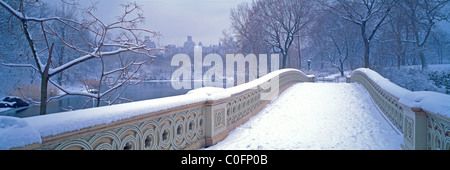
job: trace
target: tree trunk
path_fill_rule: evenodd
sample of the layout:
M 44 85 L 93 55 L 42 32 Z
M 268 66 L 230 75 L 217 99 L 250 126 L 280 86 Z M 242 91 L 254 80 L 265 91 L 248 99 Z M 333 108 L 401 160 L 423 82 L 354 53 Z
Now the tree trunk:
M 401 41 L 400 33 L 399 33 L 397 34 L 396 34 L 397 50 L 397 67 L 400 68 L 402 64 L 404 65 L 404 62 L 403 64 L 402 62 L 402 58 L 404 58 L 404 52 L 402 44 L 402 39 Z
M 286 68 L 287 57 L 287 53 L 283 52 L 282 51 L 283 58 L 282 67 L 283 69 Z
M 321 55 L 321 68 L 323 71 L 324 67 L 324 55 Z
M 361 33 L 364 43 L 365 50 L 364 55 L 364 67 L 366 68 L 370 68 L 369 56 L 370 54 L 370 46 L 369 41 L 370 41 L 367 36 L 366 33 L 366 21 L 363 21 L 361 25 L 360 24 L 361 29 Z
M 366 40 L 364 40 L 365 53 L 364 54 L 364 67 L 366 68 L 370 68 L 370 60 L 369 56 L 370 52 L 370 45 L 368 41 Z
M 299 70 L 301 70 L 302 66 L 301 53 L 300 38 L 301 37 L 297 37 L 297 41 L 298 53 L 298 60 Z
M 443 64 L 443 47 L 442 46 L 444 45 L 440 44 L 439 43 L 438 49 L 439 63 L 439 64 Z
M 65 53 L 65 48 L 63 44 L 61 42 L 60 51 L 60 56 L 58 62 L 58 66 L 59 66 L 63 65 L 64 61 L 63 61 Z M 58 75 L 57 82 L 61 87 L 62 85 L 63 75 L 62 73 Z M 65 27 L 62 27 L 62 37 L 65 41 Z
M 422 46 L 420 47 L 419 48 L 419 57 L 421 62 L 422 70 L 423 70 L 427 68 L 428 68 L 428 64 L 426 58 L 424 54 L 424 47 Z
M 406 55 L 404 51 L 403 50 L 401 57 L 401 65 L 404 65 L 402 66 L 406 65 Z
M 40 110 L 40 115 L 44 115 L 46 114 L 47 102 L 47 97 L 48 83 L 49 79 L 47 74 L 47 76 L 43 75 L 41 81 L 41 89 Z
M 303 68 L 302 67 L 302 63 L 300 51 L 299 52 L 298 59 L 299 61 L 298 66 L 299 64 L 299 69 Z
M 96 106 L 96 107 L 100 107 L 101 98 L 96 98 L 98 99 L 94 99 L 97 101 Z
M 50 78 L 49 75 L 49 70 L 51 63 L 52 55 L 53 51 L 54 43 L 52 43 L 49 50 L 49 56 L 43 72 L 41 75 L 41 92 L 40 111 L 40 115 L 45 115 L 46 113 L 47 103 L 47 99 L 48 83 Z

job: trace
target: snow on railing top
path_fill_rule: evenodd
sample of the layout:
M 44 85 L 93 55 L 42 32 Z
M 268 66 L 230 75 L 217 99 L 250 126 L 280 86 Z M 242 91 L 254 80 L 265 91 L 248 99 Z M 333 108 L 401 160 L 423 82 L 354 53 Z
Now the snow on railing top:
M 182 106 L 205 101 L 206 96 L 202 95 L 178 95 L 180 96 L 175 96 L 156 99 L 133 102 L 101 107 L 91 108 L 69 112 L 58 113 L 40 116 L 23 118 L 44 137 L 82 129 L 99 125 L 106 124 L 125 119 L 153 112 L 170 109 L 175 107 Z
M 272 79 L 276 76 L 280 75 L 283 73 L 291 71 L 292 72 L 296 72 L 298 73 L 306 79 L 310 79 L 311 77 L 296 69 L 284 69 L 280 70 L 274 71 L 258 79 L 256 79 L 247 83 L 233 87 L 226 89 L 232 94 L 236 94 L 246 90 L 249 89 L 255 88 L 260 85 Z
M 352 77 L 353 76 L 360 73 L 364 74 L 381 88 L 395 97 L 399 99 L 398 103 L 401 103 L 406 106 L 412 108 L 420 108 L 428 112 L 447 117 L 450 121 L 450 95 L 435 92 L 425 91 L 416 91 L 414 92 L 403 88 L 391 82 L 387 79 L 383 77 L 376 72 L 370 69 L 365 68 L 361 68 L 356 70 L 352 73 Z
M 223 99 L 244 91 L 250 89 L 255 88 L 259 85 L 274 78 L 286 72 L 293 71 L 304 74 L 300 71 L 293 69 L 282 69 L 270 73 L 260 78 L 244 84 L 226 89 L 213 87 L 206 87 L 193 90 L 183 95 L 147 100 L 101 107 L 91 108 L 73 111 L 69 113 L 65 112 L 25 118 L 16 118 L 4 116 L 0 116 L 0 149 L 8 149 L 23 146 L 34 143 L 42 143 L 41 138 L 54 135 L 58 135 L 64 133 L 118 121 L 150 113 L 207 101 Z M 10 140 L 14 138 L 14 142 L 5 142 L 2 140 Z M 311 78 L 309 77 L 305 75 L 306 78 Z M 29 135 L 30 132 L 34 135 Z
M 15 147 L 19 147 L 35 143 L 40 143 L 42 142 L 40 134 L 34 129 L 30 126 L 29 126 L 25 120 L 18 118 L 14 117 L 0 116 L 0 150 L 6 150 Z
M 426 91 L 418 91 L 416 92 L 408 93 L 400 98 L 399 102 L 406 105 L 407 106 L 413 108 L 420 108 L 431 113 L 432 113 L 445 116 L 449 121 L 450 119 L 450 95 L 447 95 L 442 93 Z
M 357 73 L 360 72 L 364 74 L 369 78 L 375 83 L 379 85 L 383 90 L 398 98 L 399 98 L 404 95 L 411 92 L 411 91 L 401 87 L 393 83 L 376 72 L 370 69 L 364 68 L 360 68 L 353 71 L 352 76 Z
M 306 79 L 310 79 L 314 77 L 313 76 L 304 74 L 304 73 L 296 69 L 284 69 L 280 70 L 274 71 L 260 78 L 251 81 L 247 83 L 232 87 L 226 89 L 222 88 L 212 87 L 206 87 L 192 90 L 187 93 L 188 94 L 194 94 L 202 93 L 208 96 L 207 100 L 217 100 L 229 97 L 232 95 L 237 94 L 249 89 L 255 89 L 262 84 L 286 72 L 295 72 L 299 74 Z

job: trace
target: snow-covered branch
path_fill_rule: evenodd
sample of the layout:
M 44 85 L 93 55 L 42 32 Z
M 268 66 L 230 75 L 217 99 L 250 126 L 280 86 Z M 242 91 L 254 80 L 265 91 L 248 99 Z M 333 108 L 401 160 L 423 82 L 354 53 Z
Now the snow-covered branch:
M 146 56 L 152 58 L 156 58 L 149 53 L 154 50 L 162 50 L 157 48 L 148 48 L 141 39 L 141 33 L 156 35 L 158 33 L 146 29 L 138 28 L 138 24 L 144 21 L 143 15 L 136 12 L 142 10 L 137 3 L 131 3 L 123 5 L 124 10 L 116 22 L 109 24 L 106 23 L 94 14 L 95 4 L 88 9 L 82 22 L 64 16 L 50 17 L 31 17 L 26 15 L 24 5 L 31 3 L 27 1 L 19 1 L 20 5 L 19 9 L 15 9 L 10 5 L 4 1 L 0 0 L 0 6 L 10 13 L 13 18 L 17 18 L 20 22 L 24 33 L 31 50 L 34 61 L 34 64 L 17 64 L 0 62 L 0 65 L 11 67 L 26 67 L 34 69 L 41 74 L 41 109 L 41 114 L 45 114 L 47 102 L 69 95 L 74 95 L 87 96 L 100 102 L 105 95 L 121 87 L 134 77 L 146 60 L 140 61 L 133 60 L 132 62 L 126 63 L 120 57 L 120 66 L 106 65 L 102 58 L 107 57 L 113 59 L 118 55 L 128 52 L 132 54 Z M 51 78 L 57 75 L 68 73 L 64 71 L 94 58 L 100 59 L 102 71 L 98 85 L 98 94 L 86 92 L 79 92 L 68 90 L 60 84 L 54 82 Z M 111 88 L 101 93 L 100 87 L 103 79 L 107 79 L 115 75 L 119 75 Z M 47 87 L 49 82 L 64 93 L 63 95 L 47 98 Z M 53 54 L 57 53 L 54 49 L 55 41 L 59 41 L 58 48 L 65 48 L 72 49 L 69 57 L 67 53 L 59 52 L 60 57 L 59 62 Z M 63 1 L 65 5 L 73 6 L 75 10 L 74 3 Z M 61 57 L 72 58 L 64 63 Z M 129 69 L 137 67 L 133 72 L 129 72 Z M 114 101 L 122 98 L 117 96 Z M 68 38 L 67 32 L 70 32 L 70 38 Z M 107 66 L 110 71 L 104 71 Z M 121 35 L 115 35 L 118 31 Z M 75 36 L 78 40 L 74 42 Z M 62 25 L 65 30 L 61 30 Z M 112 69 L 108 67 L 117 67 Z M 128 73 L 132 73 L 129 77 Z M 42 59 L 45 63 L 41 62 Z
M 140 49 L 144 49 L 145 47 L 145 45 L 141 45 L 141 46 L 129 48 L 121 48 L 117 50 L 105 52 L 101 52 L 101 54 L 95 53 L 90 53 L 92 54 L 82 56 L 71 61 L 67 63 L 56 68 L 52 69 L 49 71 L 49 75 L 52 76 L 57 74 L 76 65 L 88 60 L 100 56 L 98 55 L 106 56 L 110 56 L 117 55 L 121 53 L 135 50 Z
M 62 95 L 58 97 L 54 97 L 54 99 L 62 97 L 68 95 L 73 95 L 84 96 L 88 97 L 95 98 L 98 96 L 92 93 L 85 92 L 73 91 L 67 89 L 58 84 L 51 80 L 48 81 L 57 88 L 65 93 L 65 94 Z
M 139 64 L 137 69 L 128 77 L 127 76 L 126 80 L 119 83 L 118 83 L 104 92 L 98 95 L 97 99 L 99 100 L 105 96 L 106 95 L 112 92 L 125 85 L 126 84 L 126 87 L 118 94 L 116 98 L 109 103 L 110 104 L 114 103 L 121 95 L 130 84 L 127 84 L 134 76 L 139 70 L 140 70 L 141 66 L 146 62 Z M 138 81 L 142 81 L 142 78 L 141 80 Z
M 23 22 L 31 21 L 36 22 L 44 22 L 54 20 L 61 20 L 61 18 L 59 17 L 54 17 L 42 18 L 30 17 L 23 15 L 24 14 L 16 10 L 9 5 L 5 2 L 2 0 L 0 0 L 0 5 L 4 7 L 7 10 L 15 17 L 22 21 Z
M 9 67 L 26 67 L 34 69 L 35 71 L 39 71 L 37 68 L 30 64 L 16 64 L 6 63 L 0 62 L 0 66 L 1 65 Z

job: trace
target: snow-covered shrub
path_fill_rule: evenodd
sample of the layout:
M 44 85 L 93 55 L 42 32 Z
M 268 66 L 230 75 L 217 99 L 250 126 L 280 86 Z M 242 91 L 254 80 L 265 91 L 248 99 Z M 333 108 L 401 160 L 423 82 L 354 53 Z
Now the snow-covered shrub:
M 450 94 L 450 73 L 447 73 L 443 71 L 429 71 L 428 75 L 430 80 L 434 82 L 435 85 L 443 91 L 445 91 L 446 94 Z
M 450 76 L 448 71 L 442 70 L 435 70 L 431 68 L 423 70 L 419 67 L 411 66 L 406 67 L 396 68 L 382 68 L 376 70 L 379 74 L 388 79 L 392 82 L 402 87 L 412 91 L 432 91 L 449 94 L 450 93 L 449 89 L 450 87 L 449 82 Z

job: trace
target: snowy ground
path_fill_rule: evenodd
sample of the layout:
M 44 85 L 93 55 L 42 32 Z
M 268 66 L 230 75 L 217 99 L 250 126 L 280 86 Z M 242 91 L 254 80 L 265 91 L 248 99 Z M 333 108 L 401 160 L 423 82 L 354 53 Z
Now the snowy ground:
M 222 141 L 215 145 L 207 148 L 212 150 L 231 149 L 247 149 L 300 150 L 392 150 L 401 149 L 402 137 L 385 119 L 378 110 L 377 106 L 372 102 L 369 95 L 360 84 L 334 83 L 300 83 L 291 87 L 285 91 L 275 100 L 264 108 L 260 113 L 249 120 L 249 121 L 230 132 L 229 136 Z

